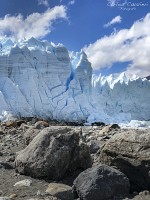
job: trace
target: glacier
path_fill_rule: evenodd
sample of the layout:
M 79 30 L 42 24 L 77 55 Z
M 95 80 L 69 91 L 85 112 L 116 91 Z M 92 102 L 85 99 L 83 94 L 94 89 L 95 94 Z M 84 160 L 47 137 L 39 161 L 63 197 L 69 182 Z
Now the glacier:
M 138 121 L 150 121 L 150 81 L 144 78 L 134 76 L 130 79 L 128 79 L 123 72 L 119 76 L 114 75 L 106 76 L 99 75 L 99 76 L 94 75 L 92 67 L 84 51 L 78 52 L 68 52 L 67 48 L 61 44 L 56 45 L 45 40 L 41 41 L 34 38 L 26 39 L 18 41 L 13 41 L 9 38 L 5 38 L 0 41 L 0 120 L 6 120 L 7 116 L 22 117 L 36 117 L 48 119 L 53 119 L 67 121 L 92 123 L 98 121 L 106 123 L 125 123 L 127 124 Z

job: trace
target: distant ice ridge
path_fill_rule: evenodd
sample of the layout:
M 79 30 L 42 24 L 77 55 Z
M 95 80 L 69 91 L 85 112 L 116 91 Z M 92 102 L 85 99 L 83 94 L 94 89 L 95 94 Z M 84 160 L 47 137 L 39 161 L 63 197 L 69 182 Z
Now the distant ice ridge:
M 22 117 L 37 117 L 69 121 L 85 121 L 88 123 L 99 121 L 107 123 L 124 123 L 128 124 L 135 121 L 150 121 L 150 81 L 135 76 L 130 80 L 126 78 L 125 73 L 123 73 L 118 76 L 111 75 L 106 77 L 93 75 L 91 64 L 88 60 L 86 55 L 83 51 L 76 53 L 73 52 L 69 54 L 67 49 L 61 44 L 56 45 L 45 41 L 41 41 L 31 38 L 32 39 L 14 42 L 9 39 L 3 39 L 0 43 L 0 119 L 2 120 L 7 119 L 7 116 Z

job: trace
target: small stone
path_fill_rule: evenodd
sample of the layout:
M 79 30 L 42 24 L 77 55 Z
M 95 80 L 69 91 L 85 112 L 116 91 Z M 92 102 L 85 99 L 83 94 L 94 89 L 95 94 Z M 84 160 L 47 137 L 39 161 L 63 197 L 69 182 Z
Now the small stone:
M 150 192 L 146 190 L 141 193 L 144 195 L 149 195 L 150 193 Z
M 119 125 L 117 124 L 110 124 L 112 125 L 108 125 L 103 128 L 100 132 L 100 134 L 103 133 L 104 134 L 108 134 L 111 130 L 116 129 L 120 129 Z
M 46 127 L 49 127 L 49 124 L 45 121 L 40 121 L 36 122 L 34 126 L 35 126 L 36 129 L 42 129 Z
M 11 164 L 5 161 L 0 161 L 0 168 L 9 169 L 13 169 L 14 168 L 13 164 Z
M 0 200 L 13 200 L 11 198 L 7 197 L 0 197 Z
M 138 195 L 138 192 L 135 191 L 134 193 L 133 191 L 133 195 Z
M 32 199 L 28 199 L 31 200 L 41 200 L 36 198 L 30 198 Z
M 42 195 L 40 190 L 37 191 L 37 196 L 41 196 Z
M 56 183 L 50 183 L 48 186 L 48 187 L 46 191 L 46 193 L 50 194 L 51 195 L 61 199 L 62 200 L 72 200 L 74 199 L 72 191 L 72 188 L 69 186 L 64 184 Z
M 6 161 L 9 162 L 14 162 L 15 160 L 15 156 L 13 155 L 14 156 L 9 156 Z
M 31 186 L 32 182 L 33 181 L 29 179 L 25 179 L 25 180 L 20 181 L 14 184 L 15 188 L 16 186 L 19 187 L 23 187 L 23 186 L 27 187 Z
M 4 135 L 5 134 L 1 129 L 0 131 L 0 135 Z
M 55 197 L 50 196 L 52 197 L 40 198 L 31 198 L 27 200 L 61 200 Z
M 8 197 L 13 199 L 17 197 L 17 194 L 13 193 L 15 194 L 12 194 Z
M 143 192 L 140 192 L 139 195 L 143 195 Z
M 94 126 L 105 126 L 105 123 L 101 122 L 95 122 L 90 125 Z
M 2 145 L 1 146 L 5 147 L 6 146 L 8 145 L 4 142 L 0 144 Z
M 4 126 L 9 127 L 16 127 L 17 125 L 16 121 L 8 121 L 4 123 Z
M 16 121 L 17 125 L 17 126 L 21 126 L 21 125 L 26 123 L 26 121 L 22 120 L 18 120 Z

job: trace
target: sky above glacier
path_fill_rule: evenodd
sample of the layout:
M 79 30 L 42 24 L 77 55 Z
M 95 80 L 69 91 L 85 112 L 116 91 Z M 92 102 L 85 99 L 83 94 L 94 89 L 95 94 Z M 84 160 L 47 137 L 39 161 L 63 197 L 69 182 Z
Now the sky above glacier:
M 130 76 L 136 74 L 143 77 L 150 74 L 150 4 L 149 0 L 0 0 L 0 38 L 8 36 L 17 39 L 28 38 L 33 37 L 50 41 L 57 43 L 62 43 L 71 51 L 79 51 L 83 48 L 87 54 L 95 73 L 100 73 L 107 75 L 124 71 Z

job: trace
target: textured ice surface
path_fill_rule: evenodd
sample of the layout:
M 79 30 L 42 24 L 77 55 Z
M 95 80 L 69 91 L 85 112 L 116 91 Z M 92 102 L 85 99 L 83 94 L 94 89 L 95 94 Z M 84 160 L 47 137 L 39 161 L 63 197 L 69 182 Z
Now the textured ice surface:
M 41 41 L 31 38 L 32 39 L 14 42 L 9 39 L 0 40 L 0 119 L 6 119 L 7 115 L 18 117 L 28 117 L 33 116 L 60 120 L 75 121 L 85 121 L 89 122 L 100 121 L 107 123 L 129 123 L 132 119 L 132 123 L 139 121 L 146 121 L 150 120 L 150 81 L 136 77 L 132 79 L 128 80 L 123 72 L 117 78 L 112 75 L 107 77 L 91 75 L 93 74 L 91 65 L 87 58 L 86 54 L 82 51 L 77 53 L 68 53 L 68 50 L 61 44 L 56 45 L 45 41 Z

